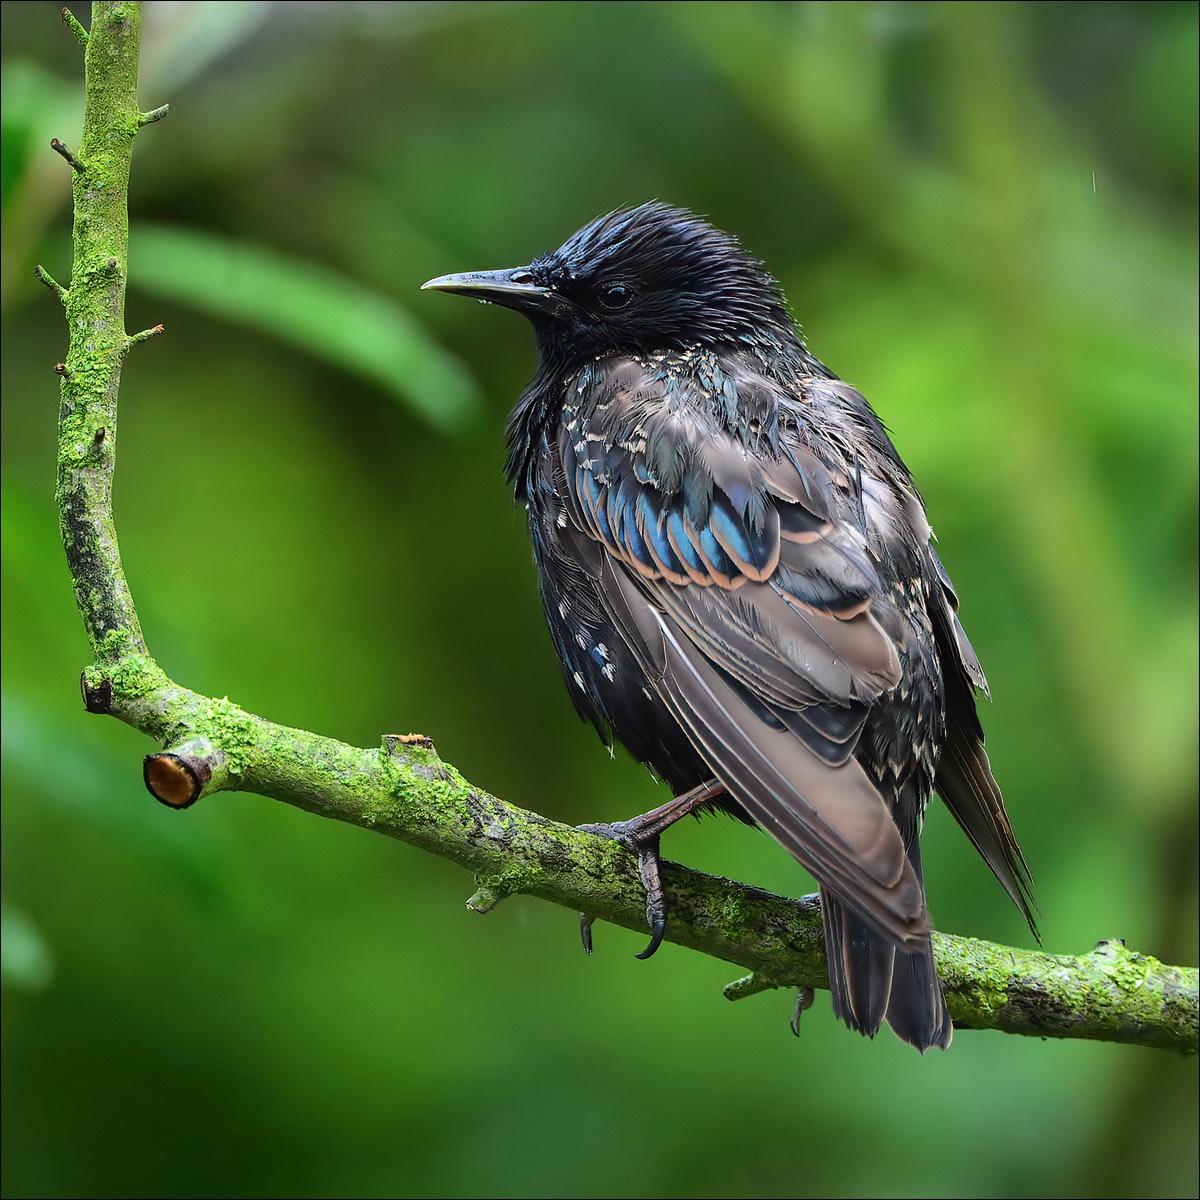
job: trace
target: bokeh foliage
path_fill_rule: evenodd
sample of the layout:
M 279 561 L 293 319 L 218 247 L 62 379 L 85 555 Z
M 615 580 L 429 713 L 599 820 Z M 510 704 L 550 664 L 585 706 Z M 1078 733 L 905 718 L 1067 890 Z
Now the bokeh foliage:
M 1035 876 L 1048 949 L 1076 952 L 1109 935 L 1169 961 L 1196 963 L 1196 182 L 1197 8 L 1193 3 L 147 4 L 141 101 L 173 112 L 138 138 L 133 183 L 129 329 L 165 321 L 169 336 L 137 351 L 125 370 L 116 501 L 123 552 L 149 644 L 169 674 L 273 719 L 371 746 L 382 732 L 422 730 L 473 781 L 567 822 L 623 817 L 662 798 L 640 767 L 608 756 L 572 715 L 540 620 L 525 532 L 500 475 L 503 416 L 534 362 L 521 319 L 416 291 L 434 273 L 523 262 L 605 208 L 655 196 L 698 209 L 741 236 L 780 275 L 817 353 L 871 397 L 918 477 L 996 698 L 984 711 L 993 759 Z M 69 179 L 48 138 L 78 143 L 80 54 L 49 2 L 3 4 L 4 1194 L 14 1196 L 1168 1196 L 1196 1194 L 1196 1064 L 1140 1049 L 961 1033 L 950 1052 L 921 1059 L 886 1035 L 868 1045 L 834 1024 L 821 997 L 793 1043 L 783 994 L 726 1005 L 723 966 L 670 947 L 643 965 L 636 936 L 601 928 L 593 961 L 578 953 L 572 914 L 517 897 L 483 921 L 463 908 L 471 880 L 420 852 L 251 797 L 219 796 L 182 815 L 155 807 L 139 784 L 144 738 L 82 711 L 75 682 L 86 658 L 52 510 L 56 362 L 66 346 L 60 310 L 31 277 L 35 260 L 63 278 L 69 270 Z M 931 909 L 940 928 L 1023 944 L 1023 926 L 945 813 L 932 813 L 926 833 Z M 794 895 L 810 886 L 777 846 L 729 823 L 706 822 L 668 835 L 667 855 Z

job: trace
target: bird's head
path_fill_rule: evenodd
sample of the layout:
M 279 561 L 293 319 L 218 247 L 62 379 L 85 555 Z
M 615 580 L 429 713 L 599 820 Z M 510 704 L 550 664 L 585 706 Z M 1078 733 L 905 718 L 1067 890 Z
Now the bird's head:
M 559 248 L 520 268 L 449 275 L 427 281 L 423 287 L 472 297 L 521 311 L 533 323 L 542 352 L 590 355 L 611 351 L 644 352 L 700 345 L 708 347 L 776 345 L 799 337 L 780 288 L 760 262 L 744 251 L 736 240 L 686 210 L 652 202 L 602 215 L 575 233 Z

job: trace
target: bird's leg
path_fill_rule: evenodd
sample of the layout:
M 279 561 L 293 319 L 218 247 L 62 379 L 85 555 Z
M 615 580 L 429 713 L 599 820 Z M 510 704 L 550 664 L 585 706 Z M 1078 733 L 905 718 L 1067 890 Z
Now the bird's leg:
M 657 951 L 665 935 L 667 912 L 667 905 L 659 871 L 659 840 L 662 832 L 682 817 L 691 813 L 725 791 L 724 785 L 713 779 L 650 811 L 623 822 L 583 825 L 578 828 L 617 840 L 637 855 L 639 872 L 646 895 L 646 913 L 652 936 L 649 946 L 635 957 L 646 960 Z M 585 952 L 592 953 L 591 927 L 594 919 L 580 912 L 580 929 Z

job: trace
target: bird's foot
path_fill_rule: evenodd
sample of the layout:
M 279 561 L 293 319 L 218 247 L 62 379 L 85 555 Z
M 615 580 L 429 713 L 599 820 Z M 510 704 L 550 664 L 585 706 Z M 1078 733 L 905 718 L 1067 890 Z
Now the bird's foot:
M 665 935 L 668 909 L 659 871 L 659 828 L 647 828 L 644 818 L 635 818 L 631 821 L 582 825 L 577 828 L 615 840 L 637 855 L 639 873 L 646 895 L 646 918 L 651 931 L 651 940 L 647 948 L 635 956 L 639 959 L 648 959 L 657 951 Z M 590 955 L 592 951 L 591 928 L 594 918 L 580 912 L 580 929 L 585 952 Z
M 677 820 L 702 808 L 725 791 L 724 786 L 714 778 L 650 811 L 623 822 L 583 825 L 578 828 L 615 840 L 637 855 L 639 872 L 646 894 L 646 913 L 652 936 L 648 947 L 635 957 L 646 960 L 657 951 L 664 938 L 668 910 L 659 870 L 659 838 L 661 833 Z M 592 952 L 591 926 L 594 919 L 581 912 L 581 934 L 586 954 Z

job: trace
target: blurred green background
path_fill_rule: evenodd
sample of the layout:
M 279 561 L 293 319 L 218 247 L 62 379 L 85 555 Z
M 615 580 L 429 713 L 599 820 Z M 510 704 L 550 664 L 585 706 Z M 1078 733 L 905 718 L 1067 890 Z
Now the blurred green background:
M 655 196 L 696 209 L 737 234 L 779 274 L 816 352 L 874 402 L 920 482 L 996 700 L 984 712 L 994 764 L 1035 877 L 1047 949 L 1080 953 L 1105 936 L 1173 962 L 1196 964 L 1197 5 L 1191 3 L 375 4 L 146 4 L 141 100 L 172 114 L 140 135 L 134 162 L 129 330 L 165 321 L 169 336 L 136 351 L 124 372 L 116 508 L 125 562 L 151 648 L 173 678 L 270 718 L 370 746 L 388 731 L 422 730 L 472 782 L 565 822 L 623 818 L 665 798 L 639 766 L 606 754 L 569 705 L 540 615 L 526 533 L 501 477 L 503 419 L 535 362 L 522 319 L 417 291 L 434 273 L 523 263 L 602 210 Z M 570 912 L 519 897 L 483 920 L 464 909 L 472 879 L 419 851 L 252 796 L 220 795 L 181 815 L 158 807 L 141 787 L 142 736 L 82 711 L 76 682 L 88 656 L 57 537 L 52 491 L 61 312 L 31 275 L 34 261 L 69 276 L 69 172 L 46 142 L 79 143 L 81 55 L 50 2 L 3 4 L 4 1195 L 16 1197 L 402 1197 L 1195 1196 L 1197 1063 L 1150 1050 L 961 1032 L 950 1052 L 921 1058 L 886 1034 L 869 1044 L 834 1023 L 822 996 L 793 1041 L 783 992 L 729 1005 L 718 990 L 736 971 L 669 945 L 650 964 L 633 961 L 644 939 L 604 926 L 587 961 Z M 931 909 L 939 928 L 1028 946 L 1020 919 L 939 805 L 925 834 Z M 668 834 L 669 857 L 796 895 L 812 886 L 764 836 L 715 820 Z

